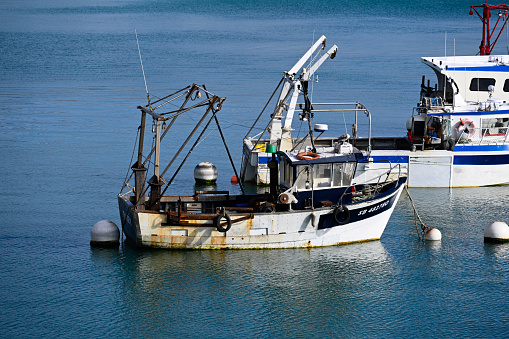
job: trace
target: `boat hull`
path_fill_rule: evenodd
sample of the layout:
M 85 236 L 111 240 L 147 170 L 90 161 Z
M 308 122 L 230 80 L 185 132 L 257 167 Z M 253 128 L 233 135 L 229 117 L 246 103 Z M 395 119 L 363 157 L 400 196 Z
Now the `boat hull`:
M 169 221 L 167 213 L 148 211 L 135 211 L 130 199 L 124 195 L 118 197 L 123 233 L 131 240 L 139 246 L 178 249 L 251 249 L 316 247 L 338 245 L 380 239 L 402 191 L 406 178 L 402 178 L 394 189 L 379 198 L 348 205 L 349 215 L 349 220 L 342 225 L 338 225 L 333 215 L 334 209 L 330 207 L 285 212 L 265 213 L 233 213 L 229 215 L 231 219 L 231 229 L 226 232 L 219 232 L 214 224 L 214 220 L 206 220 L 196 219 L 178 223 Z
M 372 182 L 380 175 L 396 164 L 401 165 L 402 174 L 408 176 L 408 187 L 472 187 L 502 185 L 509 184 L 509 151 L 496 151 L 476 150 L 476 146 L 455 149 L 454 151 L 436 150 L 415 151 L 393 150 L 372 151 L 370 159 L 373 161 L 359 163 L 354 181 L 357 183 Z

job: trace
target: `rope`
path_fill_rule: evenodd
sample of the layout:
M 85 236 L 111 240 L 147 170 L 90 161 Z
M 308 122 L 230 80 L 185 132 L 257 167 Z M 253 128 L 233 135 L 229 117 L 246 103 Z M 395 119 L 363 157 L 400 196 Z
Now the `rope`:
M 413 200 L 410 195 L 410 194 L 406 185 L 405 184 L 405 189 L 413 208 L 414 212 L 414 218 L 416 229 L 419 239 L 420 240 L 424 240 L 424 236 L 426 232 L 432 228 L 427 227 L 422 220 L 419 215 L 414 204 Z M 419 228 L 417 224 L 417 221 L 419 221 L 421 229 L 421 232 L 419 232 Z M 421 233 L 422 235 L 422 239 L 421 238 Z
M 345 112 L 346 111 L 342 110 L 343 120 L 345 128 L 345 134 L 348 134 L 348 129 L 346 123 Z
M 129 175 L 133 161 L 134 156 L 136 149 L 136 145 L 138 141 L 139 134 L 140 128 L 137 129 L 137 134 L 135 140 L 133 151 L 130 162 L 130 166 L 129 166 L 125 177 L 123 186 L 119 194 L 121 194 L 123 190 L 126 186 L 129 186 L 128 182 L 130 179 L 130 175 Z

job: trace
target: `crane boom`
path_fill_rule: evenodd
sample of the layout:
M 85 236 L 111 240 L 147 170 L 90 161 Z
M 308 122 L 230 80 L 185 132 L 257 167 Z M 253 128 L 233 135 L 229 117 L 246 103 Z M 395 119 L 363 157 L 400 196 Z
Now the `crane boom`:
M 337 52 L 338 47 L 334 45 L 317 60 L 311 60 L 307 70 L 302 68 L 320 46 L 323 51 L 325 48 L 326 37 L 322 35 L 304 55 L 299 60 L 289 71 L 284 73 L 284 80 L 282 88 L 272 116 L 272 124 L 270 132 L 270 143 L 277 145 L 279 150 L 284 151 L 292 148 L 291 127 L 298 97 L 302 92 L 302 82 L 306 82 L 310 80 L 313 75 L 329 56 L 332 60 Z M 286 118 L 283 114 L 286 109 L 287 113 Z M 282 118 L 285 118 L 284 126 L 282 123 Z M 291 98 L 290 102 L 287 105 L 288 98 Z M 296 75 L 301 72 L 299 76 Z

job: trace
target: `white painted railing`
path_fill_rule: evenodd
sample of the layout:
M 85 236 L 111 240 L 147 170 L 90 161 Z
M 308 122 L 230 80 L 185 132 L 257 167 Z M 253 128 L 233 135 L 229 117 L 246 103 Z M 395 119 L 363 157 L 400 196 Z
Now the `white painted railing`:
M 489 128 L 469 128 L 462 130 L 458 131 L 457 143 L 483 144 L 500 144 L 507 143 L 509 139 L 509 127 L 491 127 Z

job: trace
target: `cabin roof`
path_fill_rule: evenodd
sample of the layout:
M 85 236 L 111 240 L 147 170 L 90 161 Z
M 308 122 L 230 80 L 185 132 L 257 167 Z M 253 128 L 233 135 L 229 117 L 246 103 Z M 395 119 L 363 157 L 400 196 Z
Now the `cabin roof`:
M 316 159 L 302 160 L 297 159 L 298 152 L 291 153 L 289 152 L 277 152 L 278 156 L 284 158 L 289 161 L 292 166 L 298 165 L 317 164 L 335 163 L 350 162 L 356 162 L 363 157 L 362 153 L 345 154 L 333 153 L 320 153 L 318 154 L 320 157 Z
M 501 72 L 509 72 L 509 55 L 486 55 L 482 56 L 460 56 L 438 57 L 424 57 L 420 60 L 427 65 L 437 70 L 442 71 L 446 70 L 453 71 L 478 71 Z

